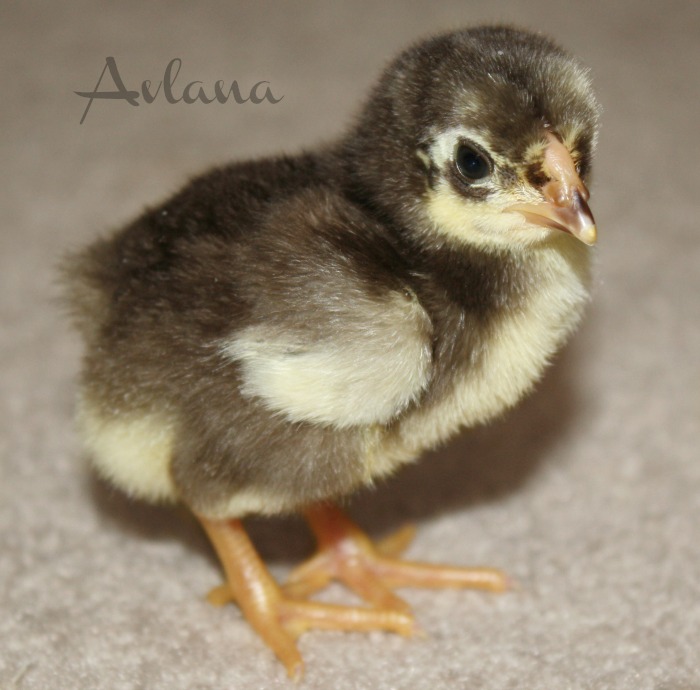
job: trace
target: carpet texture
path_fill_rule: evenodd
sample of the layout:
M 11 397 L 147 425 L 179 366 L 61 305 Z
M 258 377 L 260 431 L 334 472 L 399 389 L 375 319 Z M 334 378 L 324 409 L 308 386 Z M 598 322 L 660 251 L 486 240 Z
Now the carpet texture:
M 600 234 L 595 298 L 584 325 L 533 396 L 500 422 L 466 435 L 350 503 L 351 514 L 376 537 L 412 520 L 420 529 L 408 556 L 431 561 L 502 566 L 519 585 L 507 594 L 405 591 L 427 637 L 408 640 L 387 634 L 310 633 L 300 640 L 308 671 L 298 688 L 348 690 L 500 689 L 504 688 L 698 690 L 700 686 L 700 202 L 697 156 L 700 94 L 700 4 L 686 1 L 565 3 L 560 0 L 411 2 L 110 3 L 81 1 L 4 3 L 0 13 L 2 67 L 0 205 L 1 319 L 0 478 L 0 687 L 4 690 L 245 689 L 293 687 L 278 664 L 232 606 L 215 610 L 202 597 L 220 581 L 220 571 L 200 529 L 184 511 L 136 504 L 92 478 L 71 426 L 80 346 L 56 303 L 56 263 L 61 255 L 120 225 L 211 164 L 313 145 L 340 133 L 385 62 L 408 43 L 428 33 L 469 24 L 502 21 L 546 31 L 590 65 L 605 112 L 591 196 Z M 87 101 L 73 92 L 93 89 L 110 55 L 129 89 L 160 81 L 170 59 L 182 59 L 178 84 L 237 80 L 245 95 L 257 81 L 267 80 L 279 104 L 170 104 L 161 92 L 152 104 L 96 99 L 80 125 Z M 252 520 L 251 534 L 278 578 L 308 554 L 313 543 L 299 519 Z M 334 587 L 325 598 L 350 603 L 347 592 Z

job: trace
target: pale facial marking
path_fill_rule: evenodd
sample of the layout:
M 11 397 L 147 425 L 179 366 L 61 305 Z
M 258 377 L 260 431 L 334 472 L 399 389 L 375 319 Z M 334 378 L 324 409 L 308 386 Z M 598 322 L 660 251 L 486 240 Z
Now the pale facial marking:
M 468 200 L 455 191 L 447 180 L 442 180 L 435 189 L 428 192 L 426 198 L 426 214 L 430 222 L 430 231 L 436 231 L 462 243 L 488 250 L 530 246 L 547 240 L 552 234 L 551 230 L 528 223 L 520 213 L 503 213 L 502 209 L 514 204 L 514 197 L 510 195 L 495 195 L 494 202 L 487 205 L 482 202 Z M 527 195 L 524 190 L 517 200 L 540 201 L 542 197 Z
M 476 129 L 461 126 L 448 129 L 435 134 L 433 138 L 433 142 L 429 150 L 430 157 L 434 164 L 444 170 L 446 166 L 451 164 L 453 160 L 456 146 L 462 141 L 468 141 L 473 142 L 489 153 L 496 165 L 502 165 L 505 161 L 503 157 L 492 151 L 492 145 L 485 134 Z

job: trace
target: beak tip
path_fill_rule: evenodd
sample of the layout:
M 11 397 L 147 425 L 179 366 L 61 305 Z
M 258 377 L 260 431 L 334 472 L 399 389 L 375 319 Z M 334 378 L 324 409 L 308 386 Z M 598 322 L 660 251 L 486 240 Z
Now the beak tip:
M 597 230 L 595 225 L 588 225 L 581 230 L 580 233 L 577 233 L 577 237 L 588 246 L 592 246 L 596 244 L 597 240 Z

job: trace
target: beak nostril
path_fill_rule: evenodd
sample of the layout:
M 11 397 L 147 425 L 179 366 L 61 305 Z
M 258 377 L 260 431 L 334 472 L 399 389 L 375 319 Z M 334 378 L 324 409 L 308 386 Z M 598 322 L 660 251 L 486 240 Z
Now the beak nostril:
M 545 201 L 557 207 L 569 207 L 573 202 L 571 192 L 572 190 L 565 184 L 558 180 L 550 180 L 542 189 L 542 191 Z

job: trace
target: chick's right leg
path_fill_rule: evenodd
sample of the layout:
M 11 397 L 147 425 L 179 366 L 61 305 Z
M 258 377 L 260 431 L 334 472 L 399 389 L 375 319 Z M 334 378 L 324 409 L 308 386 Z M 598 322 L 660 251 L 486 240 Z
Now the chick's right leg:
M 217 553 L 226 575 L 226 584 L 210 595 L 210 601 L 220 604 L 232 600 L 237 603 L 247 620 L 285 666 L 289 675 L 299 679 L 303 670 L 303 661 L 295 642 L 300 634 L 311 628 L 362 631 L 382 629 L 409 636 L 415 631 L 412 617 L 408 613 L 331 605 L 294 599 L 285 596 L 261 560 L 239 520 L 212 520 L 198 516 Z
M 472 588 L 501 592 L 508 588 L 509 581 L 501 571 L 492 568 L 476 567 L 454 567 L 407 561 L 397 558 L 413 537 L 413 529 L 407 527 L 376 545 L 338 508 L 331 504 L 317 504 L 306 509 L 306 516 L 319 542 L 319 549 L 315 555 L 292 572 L 284 588 L 286 594 L 299 598 L 306 597 L 323 588 L 334 579 L 342 582 L 378 610 L 409 611 L 408 604 L 393 592 L 393 588 L 404 587 L 453 588 Z

